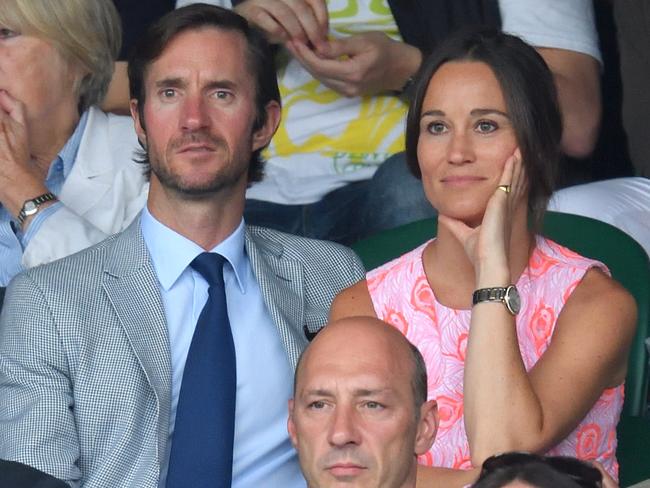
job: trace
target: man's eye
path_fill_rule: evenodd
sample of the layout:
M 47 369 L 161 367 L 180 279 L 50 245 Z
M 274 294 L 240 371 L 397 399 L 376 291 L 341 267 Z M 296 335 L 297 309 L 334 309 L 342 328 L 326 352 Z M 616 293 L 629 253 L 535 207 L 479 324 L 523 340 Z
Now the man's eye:
M 0 39 L 5 39 L 14 37 L 20 34 L 16 31 L 12 30 L 8 28 L 0 28 Z
M 478 132 L 483 133 L 489 133 L 493 132 L 498 128 L 497 124 L 491 121 L 487 121 L 483 120 L 485 121 L 480 121 L 476 124 L 476 128 Z
M 446 132 L 447 128 L 444 123 L 440 122 L 432 122 L 427 125 L 427 130 L 432 134 L 442 134 Z
M 318 410 L 322 409 L 325 407 L 325 403 L 322 401 L 313 401 L 315 402 L 311 402 L 308 406 L 309 409 Z
M 365 403 L 365 407 L 369 409 L 376 410 L 382 409 L 385 407 L 382 404 L 375 401 L 369 401 Z
M 227 99 L 233 95 L 229 92 L 224 90 L 217 90 L 214 94 L 215 98 L 217 98 L 223 100 Z

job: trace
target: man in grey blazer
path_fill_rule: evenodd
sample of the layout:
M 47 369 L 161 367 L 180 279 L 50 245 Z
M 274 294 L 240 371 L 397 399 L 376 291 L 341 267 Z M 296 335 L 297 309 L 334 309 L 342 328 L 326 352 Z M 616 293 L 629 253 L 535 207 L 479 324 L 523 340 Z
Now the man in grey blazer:
M 324 325 L 334 294 L 363 277 L 362 265 L 352 252 L 337 245 L 290 236 L 266 229 L 246 227 L 242 221 L 246 184 L 260 175 L 259 153 L 268 143 L 280 120 L 280 101 L 272 58 L 264 39 L 234 12 L 198 4 L 174 11 L 152 26 L 139 43 L 129 63 L 132 112 L 138 137 L 146 152 L 142 157 L 152 171 L 147 207 L 128 229 L 80 253 L 20 274 L 9 286 L 0 322 L 0 458 L 28 464 L 74 486 L 155 488 L 167 486 L 206 486 L 194 480 L 194 468 L 187 467 L 187 480 L 166 485 L 177 417 L 183 374 L 194 331 L 212 297 L 212 287 L 190 264 L 206 251 L 224 256 L 223 277 L 229 321 L 236 358 L 236 397 L 232 475 L 232 487 L 294 487 L 305 486 L 286 429 L 286 404 L 291 395 L 292 371 L 309 335 Z

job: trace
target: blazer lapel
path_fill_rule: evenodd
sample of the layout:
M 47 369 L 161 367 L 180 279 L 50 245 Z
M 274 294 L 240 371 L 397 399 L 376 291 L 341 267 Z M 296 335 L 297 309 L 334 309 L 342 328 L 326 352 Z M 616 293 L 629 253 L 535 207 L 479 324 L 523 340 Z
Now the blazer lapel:
M 278 329 L 292 368 L 296 366 L 299 356 L 308 343 L 303 327 L 304 321 L 304 289 L 303 268 L 300 262 L 283 256 L 283 245 L 254 234 L 247 228 L 246 235 L 246 248 L 251 264 L 253 272 L 257 280 L 265 303 L 273 321 Z
M 171 381 L 170 347 L 165 316 L 157 278 L 140 230 L 140 219 L 136 218 L 134 222 L 121 234 L 116 237 L 110 253 L 107 257 L 103 286 L 151 387 L 155 393 L 158 418 L 158 461 L 165 454 L 168 435 Z
M 106 163 L 115 150 L 109 146 L 109 131 L 108 116 L 93 106 L 89 111 L 85 129 L 79 147 L 75 163 L 62 188 L 59 197 L 68 206 L 74 209 L 75 213 L 82 216 L 97 205 L 108 191 L 113 183 L 113 177 L 111 173 L 112 165 Z

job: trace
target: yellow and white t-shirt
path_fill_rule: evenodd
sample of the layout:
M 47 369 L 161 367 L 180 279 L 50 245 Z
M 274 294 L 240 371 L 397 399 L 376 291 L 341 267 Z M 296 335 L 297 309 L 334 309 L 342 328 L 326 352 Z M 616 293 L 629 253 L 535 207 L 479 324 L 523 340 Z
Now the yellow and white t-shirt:
M 285 204 L 304 204 L 318 201 L 327 193 L 351 182 L 370 178 L 377 168 L 388 156 L 404 149 L 404 127 L 407 105 L 398 97 L 390 94 L 348 98 L 330 89 L 311 76 L 298 61 L 282 50 L 278 56 L 278 76 L 283 106 L 283 120 L 265 155 L 266 162 L 264 181 L 255 184 L 249 189 L 246 197 Z M 343 37 L 368 31 L 381 31 L 396 40 L 401 40 L 398 29 L 386 0 L 328 0 L 330 37 Z

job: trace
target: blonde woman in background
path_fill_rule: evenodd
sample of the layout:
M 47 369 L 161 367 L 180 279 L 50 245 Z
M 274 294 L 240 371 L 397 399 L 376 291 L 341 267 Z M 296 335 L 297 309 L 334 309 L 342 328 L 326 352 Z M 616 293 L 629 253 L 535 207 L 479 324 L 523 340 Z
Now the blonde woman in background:
M 0 286 L 4 287 L 22 269 L 53 260 L 84 248 L 127 226 L 142 207 L 146 196 L 146 182 L 141 169 L 132 161 L 133 151 L 138 146 L 131 118 L 106 115 L 95 106 L 102 101 L 112 76 L 114 63 L 121 41 L 120 20 L 111 0 L 3 0 L 0 12 Z

